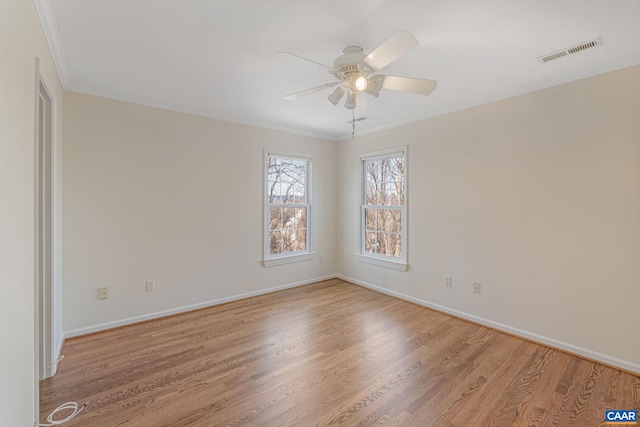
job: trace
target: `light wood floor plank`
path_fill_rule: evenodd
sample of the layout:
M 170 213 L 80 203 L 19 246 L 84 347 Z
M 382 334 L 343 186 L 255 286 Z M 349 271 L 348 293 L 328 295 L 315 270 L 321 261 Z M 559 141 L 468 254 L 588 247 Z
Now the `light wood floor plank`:
M 532 427 L 601 426 L 605 409 L 640 409 L 640 378 L 635 376 L 335 279 L 68 340 L 57 375 L 40 383 L 42 421 L 58 405 L 67 401 L 88 402 L 88 407 L 64 427 L 81 426 L 270 426 L 421 426 L 460 427 L 477 426 Z

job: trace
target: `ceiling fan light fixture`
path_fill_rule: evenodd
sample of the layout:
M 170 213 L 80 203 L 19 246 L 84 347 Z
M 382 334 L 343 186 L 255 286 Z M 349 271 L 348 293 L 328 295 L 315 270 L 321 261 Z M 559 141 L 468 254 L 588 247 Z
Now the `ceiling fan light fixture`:
M 356 90 L 361 91 L 365 91 L 368 85 L 368 83 L 367 79 L 365 76 L 361 75 L 355 81 L 355 86 Z
M 355 109 L 356 105 L 356 92 L 352 90 L 348 90 L 345 104 L 345 108 L 350 109 Z
M 373 76 L 369 79 L 367 87 L 365 89 L 366 93 L 370 94 L 377 98 L 379 95 L 382 85 L 384 79 L 383 76 L 378 75 L 374 75 L 376 76 Z
M 337 105 L 340 100 L 344 95 L 344 92 L 343 87 L 338 87 L 328 96 L 328 100 L 334 105 Z

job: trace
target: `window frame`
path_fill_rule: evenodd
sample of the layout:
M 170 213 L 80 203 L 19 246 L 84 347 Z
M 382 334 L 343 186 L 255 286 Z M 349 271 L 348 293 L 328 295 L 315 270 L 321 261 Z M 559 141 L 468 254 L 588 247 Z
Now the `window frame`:
M 408 210 L 408 178 L 409 174 L 408 161 L 408 153 L 407 146 L 402 146 L 374 152 L 364 153 L 359 156 L 359 162 L 358 211 L 358 240 L 356 258 L 358 261 L 392 269 L 402 271 L 407 271 L 409 266 L 407 262 Z M 403 183 L 404 203 L 402 206 L 394 205 L 394 209 L 399 209 L 401 217 L 401 248 L 402 258 L 397 258 L 390 256 L 370 253 L 365 251 L 365 211 L 366 207 L 371 205 L 366 205 L 366 169 L 365 165 L 366 161 L 380 160 L 402 156 L 404 169 Z
M 263 266 L 268 267 L 304 261 L 312 260 L 315 256 L 313 249 L 314 235 L 314 215 L 312 183 L 313 176 L 312 174 L 313 156 L 308 154 L 291 152 L 286 151 L 265 149 L 264 153 L 263 186 Z M 270 212 L 272 207 L 281 207 L 287 204 L 273 204 L 269 203 L 269 163 L 271 158 L 275 158 L 307 162 L 305 189 L 306 203 L 302 204 L 295 204 L 287 207 L 298 207 L 302 205 L 306 207 L 306 249 L 303 251 L 273 254 L 270 253 Z

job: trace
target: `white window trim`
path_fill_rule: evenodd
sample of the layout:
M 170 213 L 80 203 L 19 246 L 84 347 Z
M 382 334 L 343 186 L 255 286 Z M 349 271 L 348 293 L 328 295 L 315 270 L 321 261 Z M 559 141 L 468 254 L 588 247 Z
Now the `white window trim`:
M 370 254 L 365 255 L 360 253 L 356 254 L 356 259 L 360 262 L 366 263 L 378 266 L 401 271 L 407 271 L 409 266 L 406 262 L 398 261 L 393 261 L 390 259 L 377 256 Z
M 313 156 L 309 154 L 277 150 L 273 150 L 265 148 L 264 154 L 263 173 L 263 256 L 262 264 L 265 268 L 270 267 L 287 264 L 312 260 L 314 259 L 316 254 L 314 250 L 315 232 L 314 222 L 313 185 L 313 176 L 312 172 L 313 164 Z M 307 213 L 307 250 L 291 253 L 271 255 L 268 236 L 270 231 L 268 193 L 268 171 L 269 157 L 279 157 L 307 161 L 308 163 L 306 190 L 308 210 Z
M 269 267 L 287 264 L 305 261 L 313 260 L 315 257 L 315 252 L 305 252 L 305 253 L 268 258 L 264 258 L 263 263 L 264 267 Z
M 359 156 L 359 172 L 358 199 L 358 206 L 357 206 L 359 218 L 358 225 L 358 237 L 356 259 L 361 262 L 400 271 L 407 271 L 409 267 L 407 260 L 408 220 L 408 178 L 409 174 L 408 157 L 408 146 L 402 146 L 374 152 L 364 153 Z M 404 158 L 405 177 L 404 182 L 404 205 L 402 209 L 402 259 L 398 259 L 386 256 L 382 256 L 365 252 L 364 247 L 364 212 L 363 208 L 364 194 L 365 171 L 363 165 L 365 160 L 375 160 L 387 158 L 395 155 L 402 155 Z

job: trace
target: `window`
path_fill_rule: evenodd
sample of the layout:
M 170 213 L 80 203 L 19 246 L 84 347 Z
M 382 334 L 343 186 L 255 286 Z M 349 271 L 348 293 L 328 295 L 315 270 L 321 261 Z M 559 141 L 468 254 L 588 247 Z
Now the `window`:
M 406 271 L 406 158 L 404 150 L 368 156 L 361 158 L 362 179 L 361 222 L 360 228 L 361 244 L 359 260 L 383 266 Z
M 312 258 L 311 249 L 310 222 L 311 212 L 310 181 L 311 159 L 302 157 L 280 155 L 267 153 L 266 164 L 265 250 L 264 263 L 265 267 L 291 262 L 307 260 Z

